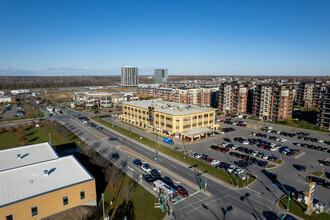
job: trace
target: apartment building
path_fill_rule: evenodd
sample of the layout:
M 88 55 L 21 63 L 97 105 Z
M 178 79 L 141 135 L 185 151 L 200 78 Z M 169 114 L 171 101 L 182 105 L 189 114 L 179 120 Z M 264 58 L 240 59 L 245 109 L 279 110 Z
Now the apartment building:
M 126 87 L 134 87 L 138 86 L 139 82 L 138 71 L 138 69 L 139 68 L 135 67 L 126 66 L 121 68 L 121 86 Z
M 319 101 L 318 110 L 317 120 L 316 125 L 323 129 L 325 129 L 330 130 L 330 86 L 327 86 L 325 90 L 322 91 L 321 96 Z
M 211 104 L 211 93 L 218 90 L 218 88 L 210 88 L 188 89 L 180 89 L 164 88 L 160 87 L 143 85 L 139 85 L 138 90 L 139 94 L 142 96 L 151 97 L 157 99 L 162 99 L 168 101 L 184 104 L 195 105 L 200 106 L 198 105 L 203 105 L 210 106 Z
M 167 83 L 168 79 L 168 69 L 156 69 L 155 68 L 154 73 L 155 84 L 162 84 Z
M 101 107 L 123 106 L 121 105 L 123 104 L 121 103 L 135 100 L 139 100 L 139 93 L 137 92 L 130 92 L 114 93 L 110 93 L 92 92 L 86 91 L 88 92 L 77 92 L 73 93 L 73 100 L 75 104 L 80 105 L 84 105 L 87 107 L 94 107 L 92 106 Z
M 325 90 L 328 84 L 329 83 L 323 82 L 302 82 L 299 87 L 298 90 L 297 98 L 296 103 L 297 105 L 305 107 L 315 107 L 317 108 L 323 91 Z
M 97 206 L 95 180 L 73 155 L 61 157 L 60 158 L 48 142 L 38 144 L 7 149 L 0 151 L 0 219 L 12 220 L 19 219 L 41 219 L 46 217 L 80 205 L 93 206 Z
M 227 114 L 232 113 L 240 114 L 241 113 L 245 113 L 247 112 L 249 84 L 238 83 L 232 82 L 224 82 L 226 83 L 222 83 L 219 89 L 218 100 L 218 110 Z
M 252 114 L 262 120 L 273 121 L 281 121 L 292 117 L 293 103 L 293 90 L 291 85 L 266 84 L 260 84 L 262 85 L 257 85 L 254 91 L 253 98 Z
M 127 102 L 123 103 L 123 112 L 119 119 L 127 123 L 144 128 L 152 128 L 157 131 L 170 135 L 176 138 L 186 139 L 188 141 L 195 141 L 213 135 L 213 131 L 217 129 L 217 125 L 215 123 L 215 109 L 211 108 L 175 103 L 156 99 L 154 100 L 148 100 Z

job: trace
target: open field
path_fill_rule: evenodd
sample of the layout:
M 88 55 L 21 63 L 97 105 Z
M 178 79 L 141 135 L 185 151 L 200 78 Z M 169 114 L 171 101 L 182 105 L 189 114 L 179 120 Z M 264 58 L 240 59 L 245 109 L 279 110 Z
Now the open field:
M 292 118 L 279 122 L 270 122 L 270 123 L 282 125 L 293 127 L 307 129 L 317 131 L 326 132 L 330 132 L 330 131 L 322 129 L 318 127 L 314 124 L 304 121 L 298 120 L 300 121 L 296 121 Z

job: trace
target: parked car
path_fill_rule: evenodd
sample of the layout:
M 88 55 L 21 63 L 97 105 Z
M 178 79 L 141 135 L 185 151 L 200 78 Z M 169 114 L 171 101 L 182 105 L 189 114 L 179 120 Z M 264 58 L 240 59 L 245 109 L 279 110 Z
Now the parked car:
M 225 162 L 221 162 L 217 167 L 221 169 L 225 169 L 226 170 L 230 165 L 230 164 Z
M 227 169 L 228 174 L 229 173 L 232 173 L 235 169 L 236 167 L 234 165 L 230 165 Z
M 231 139 L 227 138 L 223 138 L 223 140 L 229 143 L 232 142 Z
M 194 158 L 199 159 L 201 158 L 201 155 L 197 153 L 192 154 L 194 155 Z
M 235 174 L 238 175 L 244 173 L 244 170 L 239 168 L 236 168 L 234 171 Z
M 179 147 L 174 147 L 174 150 L 179 151 L 181 151 L 181 148 Z
M 212 165 L 216 165 L 220 163 L 220 161 L 214 159 L 209 163 Z
M 170 144 L 174 144 L 173 140 L 169 138 L 163 138 L 163 142 Z
M 293 164 L 293 167 L 299 171 L 306 171 L 306 166 L 295 164 Z

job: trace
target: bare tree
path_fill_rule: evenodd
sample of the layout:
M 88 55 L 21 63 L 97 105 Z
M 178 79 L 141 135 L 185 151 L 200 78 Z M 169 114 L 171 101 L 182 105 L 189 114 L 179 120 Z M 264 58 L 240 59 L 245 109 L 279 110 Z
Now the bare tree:
M 134 193 L 135 187 L 135 183 L 131 181 L 130 182 L 125 185 L 124 185 L 122 193 L 126 200 L 126 203 L 128 203 L 128 202 L 133 195 Z
M 113 189 L 115 184 L 120 178 L 122 176 L 122 172 L 117 168 L 113 166 L 112 165 L 112 169 L 110 175 L 109 182 L 111 185 L 111 189 Z

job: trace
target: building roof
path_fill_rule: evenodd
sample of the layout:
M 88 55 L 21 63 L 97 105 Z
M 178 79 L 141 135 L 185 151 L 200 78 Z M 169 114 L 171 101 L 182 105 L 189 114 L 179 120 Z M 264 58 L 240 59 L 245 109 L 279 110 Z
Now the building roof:
M 103 96 L 101 95 L 105 96 L 118 95 L 125 95 L 123 96 L 127 95 L 138 94 L 138 92 L 117 92 L 113 93 L 101 92 L 86 91 L 84 91 L 86 92 L 76 92 L 73 94 L 78 95 L 88 95 L 99 96 L 97 95 Z
M 197 129 L 193 129 L 187 132 L 185 132 L 186 135 L 193 136 L 207 133 L 212 132 L 213 132 L 213 130 L 208 128 L 195 128 Z
M 74 185 L 94 179 L 75 158 L 73 155 L 64 157 L 21 167 L 0 172 L 0 207 L 1 207 L 23 200 L 38 196 L 56 190 Z M 44 170 L 48 170 L 48 175 L 44 176 Z
M 19 167 L 28 165 L 58 158 L 57 154 L 54 150 L 49 143 L 45 142 L 47 143 L 42 143 L 31 145 L 20 147 L 13 148 L 2 150 L 0 150 L 0 172 L 5 170 Z M 20 159 L 16 159 L 18 158 L 17 154 L 20 154 Z
M 196 106 L 190 105 L 171 102 L 165 101 L 163 101 L 159 99 L 155 99 L 151 100 L 133 101 L 127 102 L 123 102 L 124 105 L 128 105 L 145 109 L 148 109 L 148 107 L 155 107 L 154 111 L 166 114 L 173 115 L 187 115 L 192 114 L 201 113 L 209 111 L 215 111 L 215 109 L 201 106 Z

